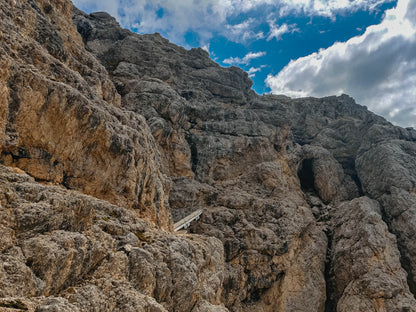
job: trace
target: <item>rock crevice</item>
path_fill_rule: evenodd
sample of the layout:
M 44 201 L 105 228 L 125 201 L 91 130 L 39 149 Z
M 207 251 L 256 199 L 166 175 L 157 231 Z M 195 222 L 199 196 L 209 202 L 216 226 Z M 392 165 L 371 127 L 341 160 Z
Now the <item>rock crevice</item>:
M 346 95 L 321 98 L 291 99 L 285 96 L 256 94 L 247 73 L 236 67 L 222 68 L 201 49 L 186 50 L 155 34 L 139 35 L 121 28 L 113 17 L 103 12 L 86 14 L 73 7 L 69 0 L 0 0 L 0 310 L 19 305 L 30 311 L 234 311 L 311 311 L 315 312 L 370 311 L 415 311 L 416 259 L 415 231 L 416 217 L 416 131 L 393 126 Z M 200 220 L 192 224 L 188 233 L 172 233 L 173 222 L 199 209 L 205 209 Z

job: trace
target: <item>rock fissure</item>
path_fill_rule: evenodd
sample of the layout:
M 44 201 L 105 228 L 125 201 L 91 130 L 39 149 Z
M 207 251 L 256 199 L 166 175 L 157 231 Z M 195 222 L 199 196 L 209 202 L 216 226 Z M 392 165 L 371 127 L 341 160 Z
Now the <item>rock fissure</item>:
M 324 204 L 315 190 L 312 168 L 312 163 L 310 159 L 306 164 L 307 170 L 301 169 L 302 174 L 298 174 L 302 184 L 303 175 L 306 171 L 313 176 L 309 178 L 308 187 L 302 187 L 309 206 L 314 216 L 317 223 L 325 234 L 327 243 L 326 244 L 326 253 L 324 269 L 325 289 L 326 298 L 323 311 L 328 312 L 337 312 L 337 299 L 335 296 L 335 279 L 333 270 L 334 262 L 332 253 L 333 251 L 333 215 L 334 212 L 331 206 Z M 304 161 L 302 163 L 302 168 L 306 167 Z
M 337 312 L 337 302 L 334 297 L 334 291 L 335 287 L 334 282 L 334 277 L 331 271 L 333 267 L 332 258 L 332 230 L 330 229 L 326 229 L 325 232 L 328 242 L 325 265 L 325 273 L 326 291 L 325 312 Z
M 193 141 L 192 134 L 186 133 L 185 136 L 185 138 L 189 146 L 190 150 L 190 155 L 191 169 L 195 174 L 197 173 L 198 163 L 198 155 L 197 144 Z
M 383 220 L 386 224 L 388 226 L 389 232 L 396 236 L 397 242 L 397 247 L 400 253 L 400 262 L 402 267 L 406 273 L 406 280 L 410 291 L 416 299 L 416 285 L 415 281 L 416 279 L 414 275 L 414 270 L 412 266 L 412 260 L 409 256 L 408 252 L 408 248 L 402 240 L 399 235 L 400 235 L 392 226 L 393 220 L 396 218 L 401 218 L 403 214 L 405 214 L 410 208 L 401 211 L 400 215 L 396 216 L 390 216 L 386 213 L 386 209 L 381 202 L 381 208 L 382 216 Z
M 343 168 L 346 175 L 350 176 L 352 180 L 356 185 L 358 189 L 359 195 L 359 196 L 363 196 L 365 195 L 363 190 L 362 185 L 355 167 L 355 161 L 356 161 L 354 157 L 345 157 L 338 160 L 341 164 Z
M 121 28 L 115 19 L 103 12 L 87 14 L 78 10 L 67 0 L 0 0 L 0 302 L 20 302 L 30 311 L 82 311 L 225 312 L 278 311 L 285 312 L 416 311 L 414 294 L 416 259 L 414 232 L 416 221 L 416 136 L 415 131 L 394 126 L 345 95 L 316 98 L 291 99 L 284 96 L 255 94 L 248 74 L 235 67 L 223 68 L 210 59 L 209 54 L 201 49 L 186 50 L 155 34 L 139 35 Z M 173 221 L 204 207 L 202 217 L 191 225 L 190 232 L 172 233 Z

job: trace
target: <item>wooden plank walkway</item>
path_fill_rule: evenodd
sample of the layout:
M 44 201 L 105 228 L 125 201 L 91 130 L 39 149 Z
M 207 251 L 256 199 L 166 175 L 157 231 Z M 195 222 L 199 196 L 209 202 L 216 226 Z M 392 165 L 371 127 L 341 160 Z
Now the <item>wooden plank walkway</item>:
M 185 229 L 189 227 L 191 222 L 195 220 L 198 220 L 200 216 L 203 212 L 203 209 L 198 209 L 200 210 L 195 211 L 186 217 L 182 219 L 174 224 L 174 231 L 178 231 L 185 228 Z

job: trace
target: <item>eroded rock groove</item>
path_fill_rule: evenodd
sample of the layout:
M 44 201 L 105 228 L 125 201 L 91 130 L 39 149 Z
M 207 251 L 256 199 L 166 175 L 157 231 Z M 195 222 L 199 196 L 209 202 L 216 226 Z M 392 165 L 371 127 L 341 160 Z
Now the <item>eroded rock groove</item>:
M 104 12 L 86 14 L 76 9 L 69 0 L 0 0 L 0 309 L 12 304 L 31 311 L 81 311 L 228 312 L 275 311 L 288 312 L 415 311 L 416 246 L 414 237 L 416 220 L 416 130 L 394 126 L 357 103 L 348 95 L 293 99 L 280 95 L 258 95 L 251 88 L 252 82 L 245 71 L 235 67 L 224 68 L 215 63 L 204 50 L 180 48 L 158 34 L 139 35 L 120 27 L 116 20 Z M 199 221 L 192 224 L 189 232 L 173 233 L 173 222 L 200 209 L 205 209 Z

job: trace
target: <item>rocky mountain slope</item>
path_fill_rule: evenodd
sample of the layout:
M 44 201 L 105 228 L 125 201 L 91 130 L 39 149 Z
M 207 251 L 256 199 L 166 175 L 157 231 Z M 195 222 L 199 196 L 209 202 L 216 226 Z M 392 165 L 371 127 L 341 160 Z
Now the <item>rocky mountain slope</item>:
M 158 35 L 138 35 L 122 28 L 106 13 L 86 14 L 74 8 L 68 0 L 0 0 L 0 311 L 290 311 L 339 312 L 362 311 L 416 311 L 416 130 L 395 127 L 345 95 L 338 97 L 291 99 L 283 96 L 257 95 L 250 89 L 252 83 L 245 72 L 235 67 L 221 68 L 201 49 L 184 50 Z M 173 233 L 173 222 L 202 207 L 204 212 L 200 220 L 191 226 L 189 233 Z

